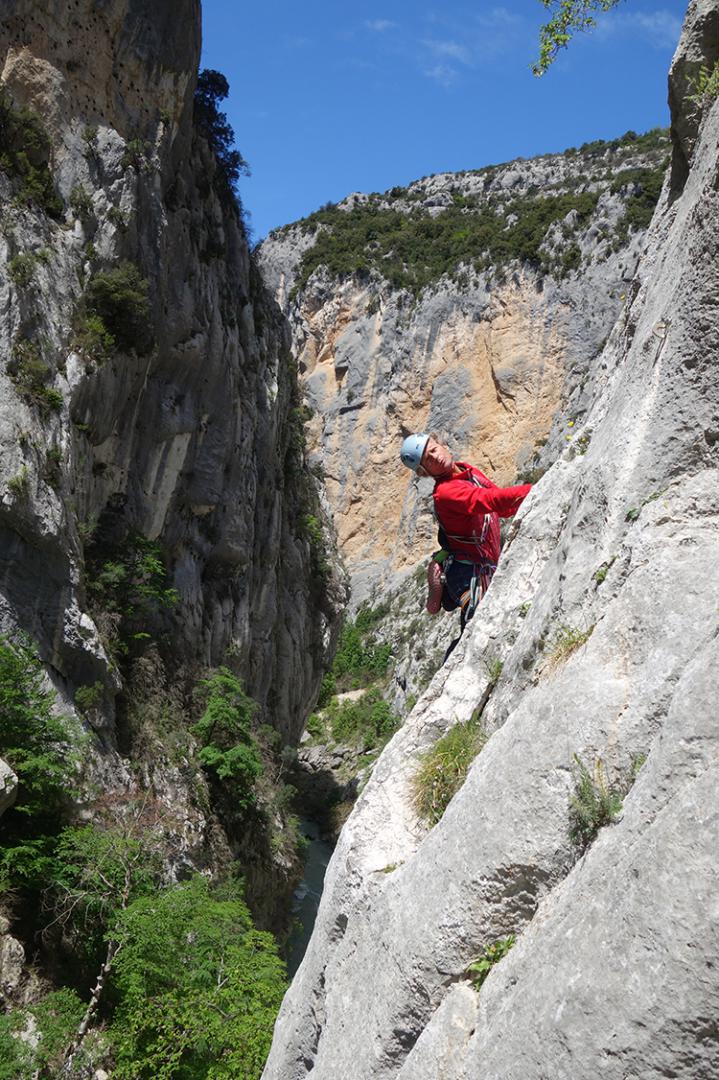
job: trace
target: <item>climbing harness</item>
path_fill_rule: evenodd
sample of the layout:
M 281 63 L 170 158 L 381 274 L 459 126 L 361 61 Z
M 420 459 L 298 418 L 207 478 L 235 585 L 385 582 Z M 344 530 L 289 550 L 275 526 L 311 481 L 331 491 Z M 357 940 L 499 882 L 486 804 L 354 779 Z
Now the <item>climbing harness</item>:
M 435 518 L 439 527 L 439 540 L 443 547 L 431 557 L 441 565 L 443 590 L 442 606 L 449 611 L 461 608 L 460 623 L 460 634 L 450 645 L 445 655 L 445 661 L 459 642 L 480 601 L 486 592 L 497 566 L 481 554 L 490 526 L 490 514 L 483 514 L 481 529 L 474 529 L 470 535 L 450 533 L 445 529 L 435 507 Z M 451 550 L 452 541 L 476 547 L 480 558 L 472 559 L 453 554 Z M 478 478 L 472 475 L 465 480 L 475 486 L 485 487 Z

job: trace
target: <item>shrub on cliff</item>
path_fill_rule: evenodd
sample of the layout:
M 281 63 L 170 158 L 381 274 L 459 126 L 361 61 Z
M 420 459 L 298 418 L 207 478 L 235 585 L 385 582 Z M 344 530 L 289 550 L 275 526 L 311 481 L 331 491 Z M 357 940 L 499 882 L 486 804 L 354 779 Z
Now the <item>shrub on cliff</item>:
M 19 786 L 16 804 L 0 822 L 0 830 L 13 818 L 17 828 L 22 820 L 32 821 L 40 817 L 53 818 L 73 787 L 74 760 L 70 747 L 70 738 L 68 724 L 54 713 L 55 694 L 44 686 L 43 670 L 36 651 L 28 640 L 0 638 L 0 755 L 6 760 L 18 777 Z
M 111 986 L 118 1001 L 110 1032 L 116 1048 L 116 1066 L 112 1073 L 119 1080 L 207 1080 L 259 1080 L 270 1047 L 273 1026 L 286 986 L 285 970 L 271 935 L 255 930 L 238 885 L 230 883 L 214 888 L 200 875 L 152 897 L 136 900 L 121 916 L 115 931 L 119 945 Z
M 201 718 L 189 729 L 200 745 L 199 758 L 204 767 L 220 782 L 230 795 L 234 806 L 241 810 L 247 809 L 255 803 L 254 784 L 264 770 L 251 727 L 257 711 L 257 703 L 245 694 L 240 680 L 226 668 L 219 668 L 201 685 L 207 695 L 205 709 Z
M 43 417 L 60 409 L 63 403 L 62 393 L 47 384 L 52 376 L 50 365 L 43 359 L 39 344 L 26 338 L 17 338 L 13 344 L 10 364 L 8 371 L 18 393 L 30 403 L 38 408 Z
M 406 213 L 381 207 L 371 201 L 346 209 L 321 210 L 307 218 L 303 224 L 304 229 L 316 228 L 314 243 L 303 255 L 295 289 L 302 288 L 318 266 L 325 266 L 332 276 L 343 277 L 376 271 L 395 288 L 406 288 L 417 294 L 444 275 L 453 275 L 460 265 L 472 265 L 478 270 L 502 267 L 514 261 L 523 262 L 545 271 L 551 270 L 551 260 L 541 247 L 548 228 L 576 210 L 576 229 L 586 223 L 596 207 L 599 193 L 583 192 L 513 199 L 499 212 L 488 203 L 472 211 L 454 204 L 435 217 L 419 212 Z
M 49 215 L 56 218 L 61 217 L 65 206 L 55 190 L 49 167 L 50 143 L 47 133 L 38 117 L 28 108 L 16 109 L 5 94 L 0 93 L 0 169 L 14 179 L 16 188 L 15 200 L 22 205 L 35 205 Z
M 90 279 L 75 319 L 75 330 L 80 339 L 91 332 L 90 321 L 94 319 L 92 333 L 102 341 L 103 348 L 108 349 L 111 339 L 121 352 L 135 352 L 142 357 L 152 349 L 154 342 L 148 293 L 148 284 L 134 264 L 125 261 L 114 269 L 97 273 Z
M 383 745 L 399 725 L 398 717 L 393 713 L 388 702 L 384 699 L 377 688 L 372 688 L 355 701 L 331 702 L 327 709 L 326 717 L 333 740 L 338 743 L 360 745 L 367 751 Z
M 332 670 L 338 690 L 357 688 L 372 682 L 386 674 L 391 653 L 391 646 L 387 644 L 377 644 L 367 636 L 370 628 L 367 624 L 367 619 L 359 613 L 355 623 L 348 623 L 343 627 Z
M 119 542 L 107 545 L 96 534 L 87 549 L 85 562 L 87 590 L 93 613 L 108 648 L 118 656 L 126 657 L 132 649 L 138 650 L 152 637 L 151 630 L 156 629 L 160 613 L 171 609 L 177 604 L 179 597 L 176 589 L 169 585 L 169 576 L 163 552 L 159 544 L 136 533 L 130 533 Z
M 235 145 L 235 134 L 225 115 L 218 107 L 218 102 L 225 99 L 230 91 L 226 77 L 216 70 L 206 69 L 199 73 L 194 100 L 194 120 L 201 133 L 205 136 L 214 154 L 217 163 L 216 186 L 221 195 L 230 196 L 237 201 L 237 186 L 242 175 L 249 175 L 249 166 Z
M 69 723 L 54 712 L 55 694 L 45 688 L 43 670 L 35 648 L 28 640 L 0 638 L 0 755 L 16 773 L 19 782 L 16 803 L 0 818 L 0 887 L 42 884 L 52 837 L 57 834 L 76 788 L 75 767 L 77 758 Z

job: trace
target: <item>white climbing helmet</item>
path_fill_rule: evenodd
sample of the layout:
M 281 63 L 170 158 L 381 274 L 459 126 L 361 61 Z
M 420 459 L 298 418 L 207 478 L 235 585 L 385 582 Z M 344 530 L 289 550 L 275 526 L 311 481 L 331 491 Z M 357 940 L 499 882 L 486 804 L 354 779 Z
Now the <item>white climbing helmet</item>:
M 423 454 L 430 437 L 430 434 L 414 434 L 405 438 L 402 444 L 400 455 L 402 463 L 407 467 L 415 471 L 419 468 Z

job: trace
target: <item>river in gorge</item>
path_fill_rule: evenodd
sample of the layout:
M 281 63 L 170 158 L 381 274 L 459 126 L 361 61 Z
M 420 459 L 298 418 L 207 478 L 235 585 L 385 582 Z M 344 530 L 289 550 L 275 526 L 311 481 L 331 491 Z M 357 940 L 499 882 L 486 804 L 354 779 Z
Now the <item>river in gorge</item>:
M 307 853 L 303 878 L 293 895 L 291 908 L 294 926 L 287 943 L 287 965 L 289 977 L 293 977 L 301 962 L 311 936 L 322 893 L 325 872 L 333 850 L 330 844 L 321 839 L 320 830 L 317 823 L 308 819 L 302 819 L 300 823 L 301 830 L 308 842 Z

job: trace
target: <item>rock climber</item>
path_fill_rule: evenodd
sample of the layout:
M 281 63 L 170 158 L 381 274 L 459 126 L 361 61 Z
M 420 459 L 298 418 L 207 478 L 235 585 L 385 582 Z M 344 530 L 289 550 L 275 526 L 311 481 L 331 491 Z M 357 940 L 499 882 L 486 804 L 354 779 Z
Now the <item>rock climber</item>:
M 421 477 L 429 476 L 435 479 L 433 495 L 434 511 L 439 527 L 438 540 L 441 549 L 433 554 L 428 567 L 428 593 L 426 606 L 428 613 L 435 614 L 442 608 L 449 611 L 461 608 L 462 630 L 486 591 L 496 569 L 500 553 L 500 520 L 514 515 L 531 488 L 529 484 L 500 488 L 478 469 L 464 462 L 455 461 L 450 450 L 429 434 L 413 434 L 404 439 L 400 453 L 402 463 Z

